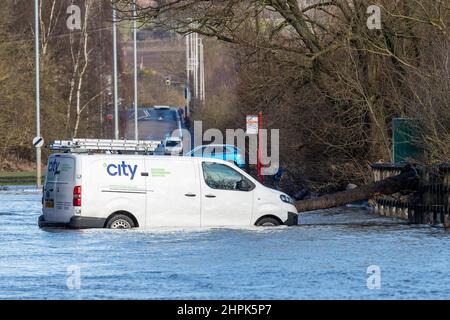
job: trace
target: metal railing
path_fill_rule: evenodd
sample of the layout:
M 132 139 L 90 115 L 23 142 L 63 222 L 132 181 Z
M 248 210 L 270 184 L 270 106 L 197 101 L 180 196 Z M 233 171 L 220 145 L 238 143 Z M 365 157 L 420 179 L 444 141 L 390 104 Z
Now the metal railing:
M 47 147 L 52 151 L 56 151 L 72 153 L 92 153 L 96 152 L 113 153 L 133 153 L 152 154 L 162 143 L 162 141 L 144 140 L 119 140 L 97 139 L 75 139 L 71 140 L 57 140 Z

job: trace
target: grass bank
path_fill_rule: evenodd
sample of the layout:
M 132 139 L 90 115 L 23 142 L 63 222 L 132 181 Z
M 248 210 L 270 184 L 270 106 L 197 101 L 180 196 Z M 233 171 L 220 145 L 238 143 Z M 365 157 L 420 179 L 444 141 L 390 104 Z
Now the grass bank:
M 6 172 L 0 171 L 0 185 L 22 185 L 35 184 L 36 182 L 36 172 L 34 171 L 26 171 L 10 172 Z

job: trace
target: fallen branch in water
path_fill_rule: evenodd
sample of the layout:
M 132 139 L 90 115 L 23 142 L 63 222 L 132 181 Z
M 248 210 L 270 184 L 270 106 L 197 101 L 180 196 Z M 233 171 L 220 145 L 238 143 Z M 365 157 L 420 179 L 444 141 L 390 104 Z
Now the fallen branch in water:
M 368 199 L 378 194 L 388 195 L 405 190 L 413 190 L 417 188 L 418 178 L 416 168 L 412 166 L 406 166 L 399 175 L 393 176 L 380 181 L 362 186 L 352 189 L 322 196 L 317 198 L 297 201 L 295 204 L 298 212 L 303 212 L 329 208 L 341 206 L 355 201 L 359 201 Z

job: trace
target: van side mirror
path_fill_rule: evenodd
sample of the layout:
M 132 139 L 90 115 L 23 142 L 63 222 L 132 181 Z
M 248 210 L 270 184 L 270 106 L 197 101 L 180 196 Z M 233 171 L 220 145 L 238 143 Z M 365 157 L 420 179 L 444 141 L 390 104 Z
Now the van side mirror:
M 237 183 L 237 189 L 243 191 L 251 191 L 253 188 L 252 184 L 247 180 L 245 178 Z

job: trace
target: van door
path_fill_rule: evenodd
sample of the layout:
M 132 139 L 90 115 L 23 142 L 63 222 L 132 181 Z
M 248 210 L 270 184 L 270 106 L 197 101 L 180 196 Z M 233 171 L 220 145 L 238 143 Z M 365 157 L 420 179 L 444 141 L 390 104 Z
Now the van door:
M 152 159 L 146 160 L 146 170 L 148 171 L 147 184 L 147 224 L 149 227 L 200 226 L 200 188 L 198 178 L 198 174 L 195 159 L 189 158 L 183 158 L 169 157 L 166 159 Z
M 49 222 L 68 223 L 74 214 L 73 199 L 73 189 L 75 185 L 75 158 L 71 156 L 56 155 L 52 155 L 48 161 L 47 171 L 44 188 L 43 201 L 43 208 L 44 218 Z
M 227 226 L 250 225 L 252 213 L 254 191 L 245 191 L 239 190 L 238 185 L 239 181 L 246 180 L 249 184 L 253 184 L 241 174 L 230 166 L 220 163 L 202 161 L 201 166 L 202 209 L 201 222 L 201 226 Z

